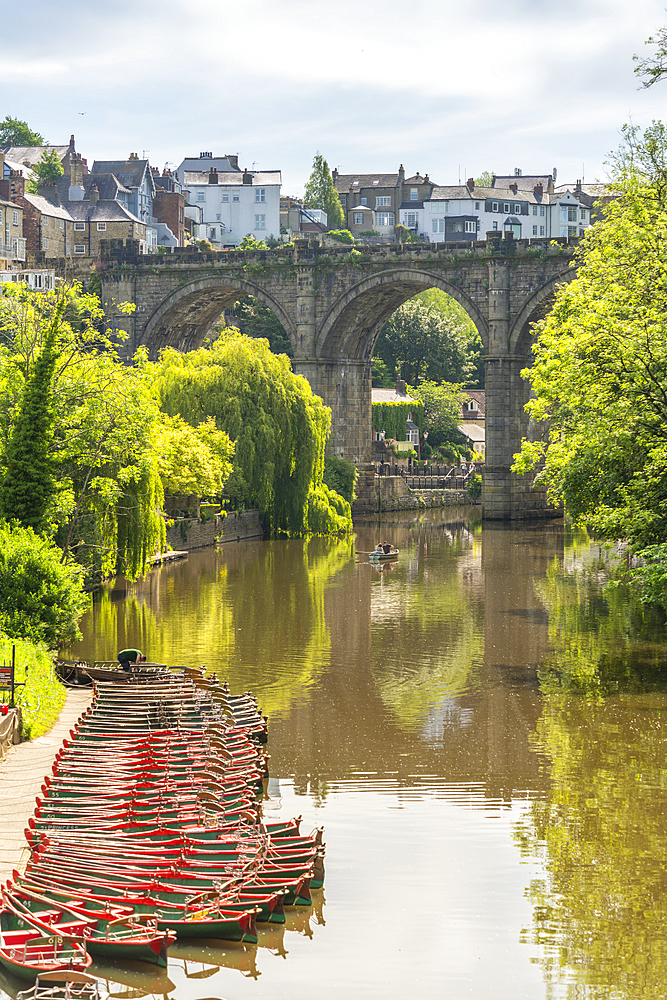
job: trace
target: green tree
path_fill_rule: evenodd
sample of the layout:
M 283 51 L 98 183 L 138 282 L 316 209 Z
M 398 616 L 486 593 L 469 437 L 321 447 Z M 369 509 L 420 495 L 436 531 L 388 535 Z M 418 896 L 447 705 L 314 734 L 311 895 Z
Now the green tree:
M 423 429 L 431 436 L 440 435 L 445 441 L 457 430 L 464 394 L 460 386 L 448 383 L 438 383 L 426 381 L 415 387 L 409 386 L 408 391 L 413 397 L 420 400 L 424 404 L 423 419 Z
M 156 446 L 160 477 L 166 493 L 194 495 L 201 499 L 215 499 L 220 497 L 225 483 L 231 473 L 234 446 L 225 432 L 217 429 L 212 417 L 195 428 L 188 424 L 179 416 L 172 416 L 162 413 L 161 422 L 156 429 Z
M 286 354 L 292 358 L 292 346 L 288 336 L 275 313 L 259 300 L 252 296 L 247 296 L 238 301 L 234 307 L 234 317 L 240 321 L 239 326 L 244 335 L 254 338 L 264 338 L 268 340 L 271 350 L 277 354 Z
M 289 358 L 271 353 L 267 340 L 254 340 L 233 330 L 224 332 L 208 347 L 183 355 L 169 348 L 156 368 L 164 412 L 180 416 L 195 427 L 208 416 L 214 417 L 218 428 L 225 431 L 235 443 L 234 472 L 230 478 L 232 487 L 257 507 L 268 532 L 286 531 L 294 536 L 309 531 L 317 532 L 347 530 L 351 527 L 349 505 L 342 507 L 323 484 L 324 448 L 330 425 L 330 412 L 312 392 L 307 381 L 291 371 Z
M 63 560 L 61 550 L 52 542 L 38 535 L 32 529 L 0 521 L 0 631 L 8 636 L 42 642 L 52 649 L 61 644 L 79 639 L 78 621 L 90 602 L 83 590 L 82 582 L 83 570 L 70 560 Z
M 634 71 L 642 82 L 642 88 L 648 88 L 660 81 L 667 73 L 667 28 L 660 28 L 656 35 L 649 37 L 644 44 L 655 46 L 656 50 L 652 55 L 643 59 L 636 55 L 632 56 L 636 64 Z
M 479 336 L 468 318 L 463 319 L 453 310 L 445 311 L 436 303 L 425 304 L 418 295 L 399 307 L 382 329 L 375 347 L 375 356 L 382 360 L 393 379 L 401 378 L 413 385 L 426 381 L 460 383 L 470 384 L 474 379 L 479 349 Z
M 7 115 L 4 120 L 0 123 L 0 146 L 6 146 L 10 144 L 17 147 L 39 146 L 46 145 L 46 140 L 38 133 L 33 131 L 26 122 Z
M 60 302 L 45 337 L 44 343 L 26 383 L 19 411 L 8 441 L 4 458 L 5 470 L 0 489 L 0 515 L 8 520 L 14 520 L 41 533 L 47 528 L 47 515 L 55 490 L 51 447 L 54 432 L 53 377 L 58 357 L 55 342 L 64 302 Z
M 495 173 L 485 169 L 475 180 L 475 185 L 480 187 L 489 188 L 493 187 L 493 181 Z
M 613 161 L 612 188 L 622 194 L 607 205 L 604 218 L 589 230 L 579 250 L 577 277 L 559 290 L 553 311 L 536 326 L 535 363 L 525 372 L 535 395 L 527 407 L 538 428 L 549 422 L 541 440 L 524 442 L 514 468 L 521 473 L 538 469 L 537 481 L 547 486 L 553 501 L 562 501 L 575 523 L 590 525 L 599 536 L 629 539 L 635 550 L 667 540 L 667 268 L 667 138 L 662 123 L 654 123 L 644 133 L 626 126 L 623 146 Z
M 55 147 L 48 150 L 44 150 L 38 162 L 34 165 L 33 170 L 37 177 L 32 179 L 27 186 L 30 193 L 37 193 L 39 183 L 54 184 L 64 175 L 64 170 L 59 156 Z
M 311 174 L 305 188 L 304 199 L 305 206 L 323 210 L 327 215 L 327 229 L 340 230 L 345 229 L 345 217 L 339 196 L 335 189 L 332 176 L 327 162 L 318 151 L 314 158 Z

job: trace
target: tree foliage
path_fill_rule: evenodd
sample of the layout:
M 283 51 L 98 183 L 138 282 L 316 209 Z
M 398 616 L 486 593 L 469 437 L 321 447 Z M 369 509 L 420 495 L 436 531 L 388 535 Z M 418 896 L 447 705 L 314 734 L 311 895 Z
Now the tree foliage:
M 643 59 L 636 55 L 632 57 L 636 63 L 634 73 L 640 78 L 643 88 L 649 88 L 654 84 L 660 81 L 667 73 L 667 28 L 662 27 L 657 33 L 646 40 L 645 45 L 655 46 L 655 53 Z
M 328 508 L 328 531 L 350 530 L 349 504 L 342 512 L 323 486 L 324 448 L 330 425 L 330 412 L 312 392 L 307 381 L 291 371 L 289 358 L 271 353 L 267 340 L 254 340 L 231 330 L 225 331 L 208 347 L 183 355 L 172 349 L 165 350 L 158 366 L 158 377 L 163 409 L 173 415 L 178 414 L 194 427 L 210 415 L 235 443 L 234 472 L 230 478 L 238 495 L 245 491 L 246 505 L 257 506 L 268 532 L 284 531 L 294 535 L 323 529 L 323 510 Z M 312 492 L 315 496 L 309 507 L 309 496 Z
M 275 313 L 254 296 L 246 296 L 237 302 L 234 307 L 234 316 L 240 321 L 239 326 L 244 335 L 254 338 L 264 338 L 268 340 L 271 350 L 277 354 L 282 353 L 292 357 L 292 346 L 288 336 Z
M 475 180 L 475 185 L 480 187 L 489 188 L 493 187 L 494 172 L 485 169 Z
M 26 122 L 7 115 L 0 123 L 0 146 L 6 146 L 10 144 L 17 147 L 25 147 L 46 145 L 46 140 L 38 133 L 33 131 Z
M 232 469 L 234 446 L 225 432 L 218 429 L 212 416 L 194 428 L 180 417 L 161 413 L 161 422 L 155 430 L 159 473 L 165 492 L 173 494 L 193 494 L 202 499 L 214 499 L 219 498 Z
M 357 469 L 352 463 L 338 456 L 332 455 L 325 455 L 323 481 L 325 485 L 343 497 L 351 505 L 355 497 L 355 487 L 357 476 Z
M 70 560 L 63 560 L 61 550 L 52 542 L 36 534 L 31 528 L 0 521 L 0 631 L 10 637 L 22 638 L 45 643 L 48 648 L 55 648 L 60 644 L 81 638 L 77 622 L 90 602 L 82 587 L 83 570 Z
M 422 402 L 423 414 L 423 430 L 429 432 L 429 436 L 439 434 L 444 441 L 456 429 L 459 422 L 464 393 L 459 385 L 426 381 L 415 387 L 409 386 L 408 390 L 411 395 Z
M 38 176 L 30 180 L 28 184 L 28 190 L 32 193 L 37 193 L 39 183 L 54 184 L 64 175 L 64 170 L 59 156 L 55 148 L 43 151 L 42 155 L 33 168 L 33 173 Z
M 345 226 L 345 217 L 339 196 L 335 189 L 331 173 L 327 162 L 318 151 L 313 160 L 312 171 L 305 188 L 304 197 L 304 206 L 320 209 L 327 213 L 327 228 L 334 230 L 343 230 Z
M 655 123 L 642 135 L 636 128 L 626 128 L 624 145 L 614 160 L 613 188 L 622 194 L 607 206 L 604 218 L 588 231 L 579 251 L 577 277 L 559 291 L 553 311 L 538 324 L 534 366 L 525 373 L 535 393 L 527 408 L 537 426 L 549 422 L 541 440 L 524 442 L 515 467 L 520 472 L 540 469 L 536 480 L 546 485 L 554 502 L 562 501 L 575 522 L 589 525 L 603 537 L 629 539 L 635 550 L 667 540 L 667 224 L 667 145 L 663 124 Z
M 433 289 L 412 298 L 399 307 L 382 329 L 375 347 L 375 356 L 383 361 L 393 381 L 399 377 L 414 386 L 424 381 L 477 384 L 477 362 L 480 354 L 481 344 L 477 330 L 461 308 L 446 293 Z

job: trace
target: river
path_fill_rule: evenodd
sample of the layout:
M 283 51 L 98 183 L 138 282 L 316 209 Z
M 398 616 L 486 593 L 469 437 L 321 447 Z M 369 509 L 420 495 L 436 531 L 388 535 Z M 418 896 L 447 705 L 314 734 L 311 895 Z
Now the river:
M 259 947 L 177 948 L 166 975 L 107 969 L 113 996 L 154 994 L 189 1000 L 201 998 L 295 1000 L 433 998 L 515 1000 L 603 998 L 617 1000 L 667 996 L 667 655 L 664 624 L 619 590 L 603 591 L 599 545 L 557 523 L 517 528 L 484 525 L 467 509 L 396 515 L 381 524 L 359 523 L 353 540 L 246 542 L 198 552 L 155 571 L 144 581 L 103 591 L 82 623 L 83 638 L 74 655 L 108 659 L 124 646 L 139 646 L 155 661 L 206 665 L 237 690 L 253 689 L 269 719 L 270 782 L 266 816 L 304 815 L 303 829 L 325 826 L 327 882 L 313 909 L 292 913 L 285 928 L 260 931 Z M 399 562 L 376 569 L 366 559 L 381 534 L 401 548 Z

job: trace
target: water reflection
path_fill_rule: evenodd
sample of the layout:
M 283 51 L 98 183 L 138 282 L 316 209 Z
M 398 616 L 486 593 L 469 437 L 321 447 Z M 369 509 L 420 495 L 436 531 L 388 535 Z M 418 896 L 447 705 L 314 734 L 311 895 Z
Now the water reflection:
M 597 545 L 556 523 L 531 527 L 482 526 L 466 511 L 441 511 L 357 524 L 355 541 L 247 542 L 192 554 L 186 562 L 164 567 L 136 586 L 120 582 L 96 602 L 75 655 L 106 659 L 124 646 L 139 646 L 160 660 L 206 664 L 239 689 L 253 688 L 270 717 L 271 780 L 264 807 L 270 817 L 304 812 L 306 829 L 323 822 L 329 844 L 326 897 L 316 897 L 314 909 L 289 913 L 286 926 L 263 931 L 255 949 L 189 949 L 168 969 L 179 998 L 197 1000 L 196 969 L 212 995 L 286 1000 L 295 995 L 340 996 L 494 996 L 494 1000 L 659 996 L 666 948 L 663 814 L 667 804 L 664 624 L 618 589 L 603 592 Z M 398 562 L 377 568 L 366 561 L 380 534 L 401 549 Z

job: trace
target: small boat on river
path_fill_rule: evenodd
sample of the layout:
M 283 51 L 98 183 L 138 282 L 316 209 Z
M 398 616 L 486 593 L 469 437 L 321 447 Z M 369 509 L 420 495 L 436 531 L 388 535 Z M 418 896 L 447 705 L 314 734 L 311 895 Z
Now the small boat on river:
M 369 555 L 369 562 L 379 562 L 394 561 L 398 559 L 399 555 L 399 549 L 394 549 L 389 552 L 372 551 Z

